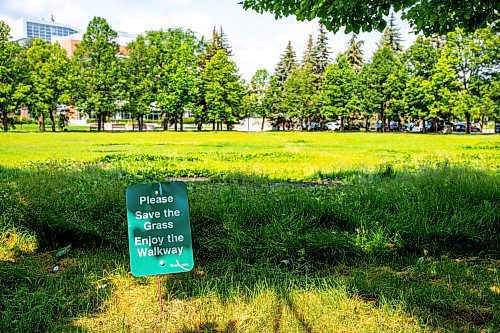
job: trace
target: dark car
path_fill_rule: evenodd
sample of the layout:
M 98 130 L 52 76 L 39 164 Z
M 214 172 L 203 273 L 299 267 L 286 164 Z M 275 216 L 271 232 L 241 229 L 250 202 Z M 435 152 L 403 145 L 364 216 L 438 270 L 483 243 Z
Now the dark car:
M 458 132 L 465 132 L 466 130 L 466 123 L 464 122 L 453 123 L 453 131 Z M 471 129 L 470 127 L 471 132 L 480 132 L 480 127 L 475 124 L 472 124 L 471 122 Z

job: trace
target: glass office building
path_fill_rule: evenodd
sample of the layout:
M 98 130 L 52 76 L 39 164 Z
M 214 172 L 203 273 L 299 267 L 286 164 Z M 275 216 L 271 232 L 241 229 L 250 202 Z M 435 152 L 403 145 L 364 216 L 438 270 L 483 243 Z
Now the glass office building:
M 23 43 L 29 39 L 40 38 L 48 42 L 52 42 L 52 37 L 62 37 L 74 34 L 79 32 L 79 30 L 71 26 L 54 22 L 50 20 L 24 19 L 21 19 L 11 23 L 11 34 L 13 38 L 12 40 L 21 43 Z

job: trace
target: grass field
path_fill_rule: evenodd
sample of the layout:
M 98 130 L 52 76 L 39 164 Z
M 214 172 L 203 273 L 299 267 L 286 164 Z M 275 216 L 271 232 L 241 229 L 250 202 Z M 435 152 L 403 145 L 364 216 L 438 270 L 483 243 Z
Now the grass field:
M 2 135 L 0 143 L 0 164 L 7 166 L 22 166 L 33 161 L 64 160 L 91 162 L 129 169 L 138 163 L 143 170 L 145 166 L 151 166 L 169 176 L 206 176 L 238 172 L 275 178 L 290 178 L 295 180 L 322 177 L 354 171 L 372 172 L 382 165 L 390 165 L 397 169 L 418 168 L 444 162 L 456 165 L 499 171 L 500 166 L 498 154 L 500 147 L 500 138 L 495 135 L 442 135 L 351 133 L 305 133 L 299 132 L 285 133 L 222 133 L 208 132 L 200 133 L 186 132 L 182 133 L 163 132 L 159 133 L 10 133 Z
M 460 332 L 496 332 L 500 326 L 500 137 L 495 135 L 444 135 L 341 133 L 1 133 L 0 142 L 0 332 Z M 211 180 L 188 183 L 196 267 L 192 272 L 163 277 L 165 312 L 159 315 L 155 277 L 134 278 L 129 272 L 125 199 L 125 187 L 133 183 L 162 181 L 170 177 L 207 177 Z M 56 250 L 71 244 L 71 252 L 56 258 Z

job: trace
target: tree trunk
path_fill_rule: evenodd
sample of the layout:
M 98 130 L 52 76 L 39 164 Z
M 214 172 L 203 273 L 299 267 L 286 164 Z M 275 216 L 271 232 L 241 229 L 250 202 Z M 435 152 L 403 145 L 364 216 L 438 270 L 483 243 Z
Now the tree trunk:
M 8 120 L 7 118 L 8 112 L 4 110 L 2 110 L 2 125 L 4 132 L 7 132 L 8 130 Z
M 163 120 L 163 129 L 166 131 L 168 131 L 169 120 L 168 117 L 165 117 Z
M 368 132 L 369 130 L 369 118 L 367 117 L 365 117 L 365 131 Z
M 471 132 L 471 116 L 470 112 L 466 112 L 465 114 L 466 120 L 466 134 L 470 134 Z
M 261 131 L 265 130 L 264 129 L 264 125 L 266 117 L 264 116 L 263 115 L 261 127 Z
M 226 124 L 226 128 L 228 132 L 230 129 L 230 125 L 228 121 Z
M 342 115 L 340 118 L 340 126 L 339 131 L 343 132 L 344 130 L 344 118 Z
M 178 118 L 177 114 L 174 118 L 174 130 L 177 131 L 178 129 Z
M 102 128 L 102 115 L 100 114 L 97 115 L 98 125 L 98 132 L 100 132 Z
M 180 131 L 183 131 L 183 118 L 181 115 L 180 120 Z
M 212 130 L 215 131 L 216 129 L 216 122 L 214 119 L 212 122 Z
M 200 131 L 202 130 L 202 122 L 200 121 L 197 125 L 197 130 Z
M 485 115 L 482 115 L 481 119 L 480 128 L 481 133 L 483 132 L 483 128 L 485 120 Z
M 45 116 L 43 112 L 41 113 L 40 113 L 38 122 L 39 124 L 39 130 L 43 132 L 45 131 Z
M 51 111 L 50 114 L 50 118 L 51 122 L 52 132 L 55 132 L 56 130 L 56 126 L 54 116 L 54 111 Z

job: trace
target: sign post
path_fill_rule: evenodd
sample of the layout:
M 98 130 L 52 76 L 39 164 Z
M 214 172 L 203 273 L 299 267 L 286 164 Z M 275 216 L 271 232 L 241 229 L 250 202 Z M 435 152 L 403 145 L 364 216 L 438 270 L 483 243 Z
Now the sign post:
M 160 309 L 162 313 L 162 307 L 160 275 L 187 272 L 193 269 L 194 265 L 189 214 L 189 210 L 186 185 L 182 182 L 167 182 L 163 183 L 139 184 L 129 186 L 126 191 L 126 196 L 128 227 L 129 248 L 131 271 L 135 277 L 157 275 Z

